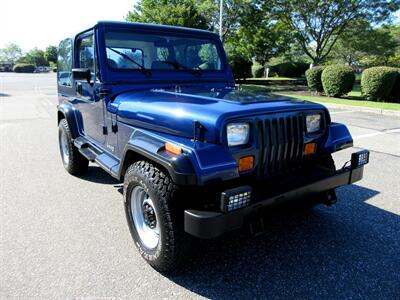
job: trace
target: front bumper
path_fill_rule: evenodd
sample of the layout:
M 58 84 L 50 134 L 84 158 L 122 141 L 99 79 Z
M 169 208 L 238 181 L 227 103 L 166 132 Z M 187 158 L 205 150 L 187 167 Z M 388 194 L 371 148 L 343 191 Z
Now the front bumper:
M 202 211 L 189 209 L 184 211 L 184 230 L 191 235 L 201 238 L 213 238 L 235 229 L 241 228 L 244 224 L 245 219 L 249 216 L 256 214 L 264 208 L 277 205 L 292 200 L 323 193 L 344 185 L 351 184 L 362 179 L 363 173 L 364 165 L 358 166 L 346 167 L 338 171 L 333 175 L 281 193 L 245 207 L 228 213 L 209 211 Z

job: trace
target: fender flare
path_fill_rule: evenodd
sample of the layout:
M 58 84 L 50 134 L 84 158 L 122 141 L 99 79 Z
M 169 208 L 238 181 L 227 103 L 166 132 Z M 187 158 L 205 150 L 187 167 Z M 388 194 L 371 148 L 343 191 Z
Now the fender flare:
M 353 139 L 348 129 L 344 124 L 332 122 L 328 128 L 328 132 L 327 137 L 325 141 L 324 148 L 325 153 L 333 153 L 353 146 Z
M 166 170 L 176 185 L 197 185 L 197 178 L 189 157 L 185 153 L 178 155 L 169 154 L 165 149 L 165 141 L 152 136 L 138 130 L 137 130 L 132 133 L 131 137 L 125 147 L 121 158 L 121 162 L 118 173 L 118 174 L 121 179 L 129 165 L 133 161 L 139 160 L 144 158 L 150 162 L 153 162 Z
M 74 139 L 80 136 L 76 117 L 75 113 L 75 109 L 70 105 L 66 103 L 64 103 L 57 106 L 58 112 L 57 125 L 58 125 L 61 119 L 64 118 L 66 119 L 70 128 L 72 135 Z

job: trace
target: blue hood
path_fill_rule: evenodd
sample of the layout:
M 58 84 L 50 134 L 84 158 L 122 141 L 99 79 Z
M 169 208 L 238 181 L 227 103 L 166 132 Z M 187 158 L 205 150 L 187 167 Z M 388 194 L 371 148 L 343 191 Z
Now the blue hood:
M 322 105 L 273 95 L 261 95 L 256 93 L 230 88 L 182 87 L 178 89 L 159 89 L 124 92 L 116 97 L 113 104 L 119 107 L 117 113 L 119 121 L 134 126 L 193 139 L 193 122 L 198 120 L 205 129 L 205 141 L 213 143 L 220 141 L 221 130 L 228 121 L 245 117 L 245 118 L 286 111 L 316 109 L 325 109 Z

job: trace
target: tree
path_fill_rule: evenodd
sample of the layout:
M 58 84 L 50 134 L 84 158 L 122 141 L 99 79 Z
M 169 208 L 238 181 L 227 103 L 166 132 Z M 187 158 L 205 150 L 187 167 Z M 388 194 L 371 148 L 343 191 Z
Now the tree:
M 264 5 L 273 6 L 278 17 L 285 21 L 294 33 L 296 39 L 306 54 L 312 59 L 314 64 L 318 64 L 328 56 L 339 37 L 353 20 L 363 20 L 374 23 L 377 23 L 389 20 L 394 12 L 400 8 L 400 0 L 328 0 L 324 1 L 316 0 L 277 0 L 265 2 Z
M 246 47 L 250 57 L 254 59 L 263 66 L 273 57 L 284 53 L 289 50 L 292 37 L 284 23 L 280 21 L 276 21 L 271 13 L 271 10 L 260 9 L 254 2 L 250 8 L 247 8 L 247 14 L 240 19 L 240 27 L 236 34 L 242 36 L 242 43 L 244 47 Z
M 352 65 L 359 65 L 361 60 L 365 55 L 366 50 L 375 44 L 370 38 L 371 36 L 371 32 L 373 29 L 369 22 L 363 21 L 355 21 L 350 24 L 344 31 L 337 40 L 336 44 L 334 45 L 330 54 L 328 57 L 332 60 L 336 60 L 337 63 Z
M 47 47 L 44 54 L 45 59 L 50 63 L 51 62 L 56 63 L 57 61 L 57 47 L 55 46 L 51 46 L 51 45 Z
M 367 66 L 386 65 L 390 65 L 390 59 L 395 55 L 396 51 L 399 47 L 399 42 L 396 38 L 396 32 L 400 27 L 394 25 L 386 26 L 382 26 L 378 28 L 374 28 L 371 24 L 365 21 L 359 21 L 351 23 L 348 27 L 338 39 L 332 50 L 332 54 L 331 57 L 336 58 L 341 63 L 346 63 L 350 65 L 362 65 Z
M 22 53 L 22 52 L 21 48 L 17 45 L 13 43 L 9 43 L 11 44 L 7 44 L 4 48 L 0 49 L 0 60 L 7 62 L 9 62 L 14 65 L 17 60 L 21 57 Z
M 223 0 L 223 16 L 222 37 L 224 41 L 235 35 L 240 28 L 242 23 L 244 19 L 248 18 L 252 13 L 257 13 L 255 9 L 256 1 L 252 0 Z M 208 23 L 209 30 L 219 31 L 220 19 L 220 0 L 205 0 L 203 1 L 197 1 L 196 3 L 199 10 L 205 17 Z
M 395 24 L 397 25 L 390 25 L 384 26 L 385 31 L 386 30 L 390 33 L 391 37 L 395 43 L 396 47 L 394 51 L 394 54 L 388 58 L 388 62 L 387 64 L 388 66 L 400 68 L 400 23 Z
M 49 64 L 45 57 L 45 52 L 37 48 L 33 48 L 24 56 L 19 59 L 18 58 L 18 63 L 21 63 L 32 64 L 36 66 L 48 66 Z
M 202 15 L 197 6 L 195 0 L 140 0 L 134 7 L 133 11 L 128 13 L 125 20 L 133 22 L 154 23 L 187 27 L 206 29 L 210 28 L 204 15 Z

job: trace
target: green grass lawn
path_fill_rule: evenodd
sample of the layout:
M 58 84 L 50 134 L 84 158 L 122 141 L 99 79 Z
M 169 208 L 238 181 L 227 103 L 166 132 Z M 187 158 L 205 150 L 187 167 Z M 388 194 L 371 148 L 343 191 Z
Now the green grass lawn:
M 356 85 L 353 90 L 346 96 L 350 97 L 347 99 L 330 97 L 313 95 L 305 95 L 295 92 L 304 92 L 308 89 L 304 86 L 288 85 L 284 86 L 276 85 L 270 85 L 266 86 L 256 85 L 245 84 L 241 85 L 243 89 L 260 93 L 271 93 L 303 100 L 310 101 L 325 103 L 330 103 L 343 105 L 347 105 L 358 106 L 382 109 L 396 110 L 400 110 L 400 103 L 396 103 L 376 102 L 363 100 L 361 96 L 360 87 Z

